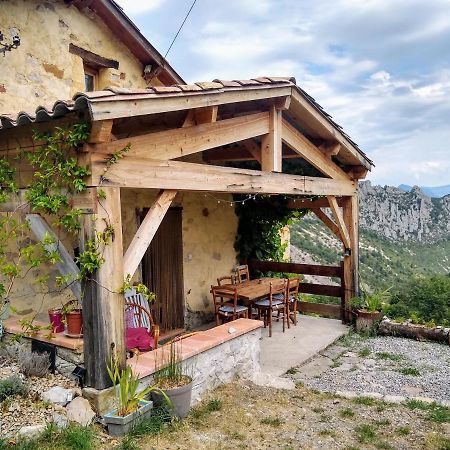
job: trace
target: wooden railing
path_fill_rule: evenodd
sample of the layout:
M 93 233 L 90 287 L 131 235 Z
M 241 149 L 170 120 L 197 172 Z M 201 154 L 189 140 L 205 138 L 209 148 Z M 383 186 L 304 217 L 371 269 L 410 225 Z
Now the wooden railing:
M 265 273 L 269 272 L 286 273 L 292 273 L 300 275 L 308 275 L 339 278 L 339 285 L 333 285 L 310 283 L 301 282 L 299 288 L 299 292 L 307 294 L 311 294 L 337 297 L 341 299 L 340 305 L 300 301 L 298 304 L 299 310 L 306 313 L 314 313 L 328 317 L 341 319 L 345 324 L 349 319 L 345 303 L 345 285 L 344 278 L 343 263 L 339 266 L 332 266 L 290 263 L 252 260 L 247 262 L 250 272 L 260 272 Z

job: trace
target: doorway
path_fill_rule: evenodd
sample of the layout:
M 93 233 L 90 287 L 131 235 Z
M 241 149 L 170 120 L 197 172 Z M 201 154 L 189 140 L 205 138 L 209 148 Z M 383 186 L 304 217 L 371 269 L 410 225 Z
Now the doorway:
M 156 294 L 156 301 L 151 305 L 155 320 L 163 332 L 177 329 L 184 328 L 184 301 L 183 268 L 182 225 L 182 208 L 169 208 L 142 260 L 142 276 L 143 282 L 150 290 Z M 140 217 L 142 221 L 149 209 L 144 209 Z

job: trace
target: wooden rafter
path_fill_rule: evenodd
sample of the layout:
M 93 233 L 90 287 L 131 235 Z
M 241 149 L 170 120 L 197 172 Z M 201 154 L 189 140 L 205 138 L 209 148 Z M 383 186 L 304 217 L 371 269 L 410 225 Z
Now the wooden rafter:
M 339 228 L 336 224 L 337 223 L 333 222 L 329 216 L 319 208 L 312 209 L 312 211 L 328 228 L 329 228 L 338 239 L 342 241 L 342 237 L 340 233 Z
M 266 173 L 256 170 L 241 169 L 183 162 L 132 158 L 125 158 L 118 164 L 112 166 L 105 172 L 105 162 L 98 161 L 92 165 L 92 178 L 94 182 L 99 183 L 102 176 L 102 184 L 133 188 L 166 189 L 189 191 L 194 191 L 238 193 L 290 194 L 307 195 L 353 195 L 356 191 L 356 185 L 350 181 L 274 173 Z
M 312 143 L 302 134 L 291 125 L 287 121 L 283 120 L 282 133 L 282 138 L 285 143 L 325 175 L 335 179 L 345 180 L 349 180 L 349 176 L 325 155 L 321 151 L 321 150 Z
M 176 195 L 178 191 L 172 190 L 166 190 L 161 192 L 153 205 L 152 205 L 136 233 L 124 256 L 124 273 L 133 276 L 139 265 L 146 251 L 158 229 L 165 215 Z
M 343 243 L 346 249 L 352 249 L 352 246 L 348 230 L 344 220 L 343 216 L 336 199 L 335 196 L 328 196 L 329 207 L 330 207 L 334 217 Z
M 102 121 L 95 121 L 91 123 L 91 130 L 89 138 L 87 142 L 90 143 L 102 143 L 109 142 L 111 137 L 111 132 L 113 124 L 113 120 L 104 120 Z
M 272 104 L 269 111 L 269 132 L 261 138 L 261 167 L 263 171 L 272 172 L 282 172 L 282 111 Z
M 97 153 L 110 154 L 120 150 L 131 143 L 131 147 L 127 155 L 127 159 L 132 157 L 139 158 L 146 157 L 167 160 L 176 158 L 247 139 L 269 133 L 269 112 L 255 114 L 203 124 L 142 135 L 114 141 L 107 144 L 99 144 L 90 146 L 90 150 Z
M 249 139 L 242 142 L 243 147 L 250 153 L 253 158 L 261 164 L 261 148 L 253 139 Z

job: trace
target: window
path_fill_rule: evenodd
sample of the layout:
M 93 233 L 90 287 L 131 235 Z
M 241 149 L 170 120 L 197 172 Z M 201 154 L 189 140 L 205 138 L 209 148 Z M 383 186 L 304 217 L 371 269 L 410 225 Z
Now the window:
M 87 66 L 84 66 L 85 80 L 85 90 L 86 92 L 90 92 L 94 91 L 98 89 L 98 71 Z

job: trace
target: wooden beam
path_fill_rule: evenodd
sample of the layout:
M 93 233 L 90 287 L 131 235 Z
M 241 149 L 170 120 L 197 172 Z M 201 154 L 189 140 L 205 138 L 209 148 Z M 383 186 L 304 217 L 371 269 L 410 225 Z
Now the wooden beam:
M 139 158 L 144 157 L 166 160 L 177 158 L 246 139 L 265 134 L 269 132 L 269 112 L 261 113 L 183 128 L 175 129 L 122 139 L 105 144 L 92 145 L 90 149 L 94 152 L 105 154 L 111 154 L 130 144 L 131 148 L 127 154 L 127 160 L 131 157 Z
M 108 59 L 70 43 L 69 46 L 69 52 L 82 58 L 84 62 L 96 69 L 103 68 L 112 68 L 117 70 L 119 67 L 119 62 L 111 59 Z
M 179 95 L 175 94 L 170 96 L 155 96 L 149 97 L 147 93 L 141 96 L 133 96 L 133 101 L 104 101 L 92 102 L 90 106 L 93 120 L 101 120 L 118 118 L 123 117 L 130 117 L 167 112 L 193 109 L 203 107 L 268 99 L 290 96 L 292 92 L 292 86 L 279 86 L 268 88 L 255 88 L 242 90 L 238 89 L 232 91 L 228 91 L 218 88 L 216 92 L 213 91 L 206 93 L 202 91 L 189 94 L 184 93 Z
M 209 107 L 205 107 L 194 110 L 195 112 L 195 121 L 197 125 L 207 123 L 212 123 L 217 121 L 218 106 L 211 106 Z
M 350 179 L 348 175 L 325 155 L 321 151 L 321 150 L 312 143 L 302 134 L 285 120 L 283 120 L 282 131 L 282 138 L 285 143 L 304 158 L 306 160 L 325 175 L 335 179 L 346 180 Z
M 261 148 L 253 139 L 249 139 L 242 142 L 243 147 L 250 153 L 253 158 L 261 164 L 261 158 L 262 160 L 261 153 Z
M 281 141 L 282 131 L 281 127 L 282 121 L 282 114 L 281 110 L 277 109 L 275 105 L 271 105 L 269 112 L 269 130 L 268 134 L 262 137 L 261 146 L 261 166 L 263 171 L 272 172 L 282 172 L 282 139 Z
M 113 120 L 105 120 L 103 121 L 95 121 L 91 123 L 91 130 L 90 135 L 87 141 L 89 143 L 100 143 L 109 142 L 111 138 L 111 132 L 113 124 Z
M 327 198 L 320 198 L 312 200 L 305 198 L 300 198 L 296 199 L 289 200 L 289 201 L 287 206 L 292 209 L 311 209 L 329 208 L 329 203 Z M 343 202 L 343 198 L 337 198 L 338 206 L 342 206 Z
M 168 189 L 186 191 L 195 191 L 260 194 L 337 195 L 353 195 L 356 191 L 355 183 L 348 181 L 274 173 L 267 173 L 256 170 L 241 169 L 175 161 L 162 161 L 147 159 L 126 158 L 107 169 L 103 162 L 98 161 L 92 165 L 93 181 L 99 184 L 102 179 L 102 185 L 113 185 L 122 187 L 156 189 Z
M 158 229 L 165 215 L 176 195 L 178 191 L 170 190 L 165 190 L 160 193 L 157 199 L 147 213 L 142 223 L 137 231 L 124 256 L 124 274 L 133 276 L 139 265 L 146 251 Z
M 337 143 L 333 144 L 331 144 L 321 145 L 319 148 L 326 156 L 330 158 L 339 154 L 339 152 L 341 149 L 341 144 Z
M 359 294 L 359 229 L 358 206 L 358 197 L 357 194 L 350 197 L 345 197 L 343 207 L 343 219 L 349 233 L 351 246 L 351 251 L 350 255 L 344 257 L 344 273 L 346 286 L 347 300 Z
M 335 235 L 340 241 L 342 241 L 342 237 L 340 233 L 339 229 L 335 222 L 333 222 L 327 214 L 320 209 L 319 208 L 315 208 L 311 210 Z
M 85 290 L 83 304 L 84 355 L 87 372 L 87 385 L 99 389 L 104 389 L 110 386 L 111 384 L 106 368 L 111 355 L 116 354 L 122 367 L 125 363 L 124 295 L 120 293 L 124 280 L 120 189 L 116 187 L 101 186 L 106 196 L 101 202 L 101 206 L 98 210 L 98 214 L 89 217 L 86 227 L 86 239 L 95 239 L 105 231 L 106 226 L 111 226 L 114 231 L 110 242 L 106 245 L 100 244 L 101 252 L 104 262 L 101 266 L 84 285 Z
M 52 239 L 53 243 L 51 244 L 44 245 L 47 252 L 57 252 L 61 260 L 55 264 L 61 275 L 70 277 L 67 283 L 75 296 L 80 302 L 81 298 L 81 284 L 79 280 L 80 271 L 75 263 L 73 258 L 45 220 L 38 214 L 27 214 L 26 219 L 30 226 L 30 228 L 38 240 L 41 241 L 47 236 Z
M 345 249 L 352 249 L 352 245 L 351 243 L 349 234 L 342 214 L 340 210 L 335 196 L 328 196 L 328 202 L 338 227 L 341 238 L 344 245 Z
M 290 96 L 281 97 L 274 100 L 274 106 L 279 110 L 288 110 L 291 102 L 291 96 L 289 95 Z

